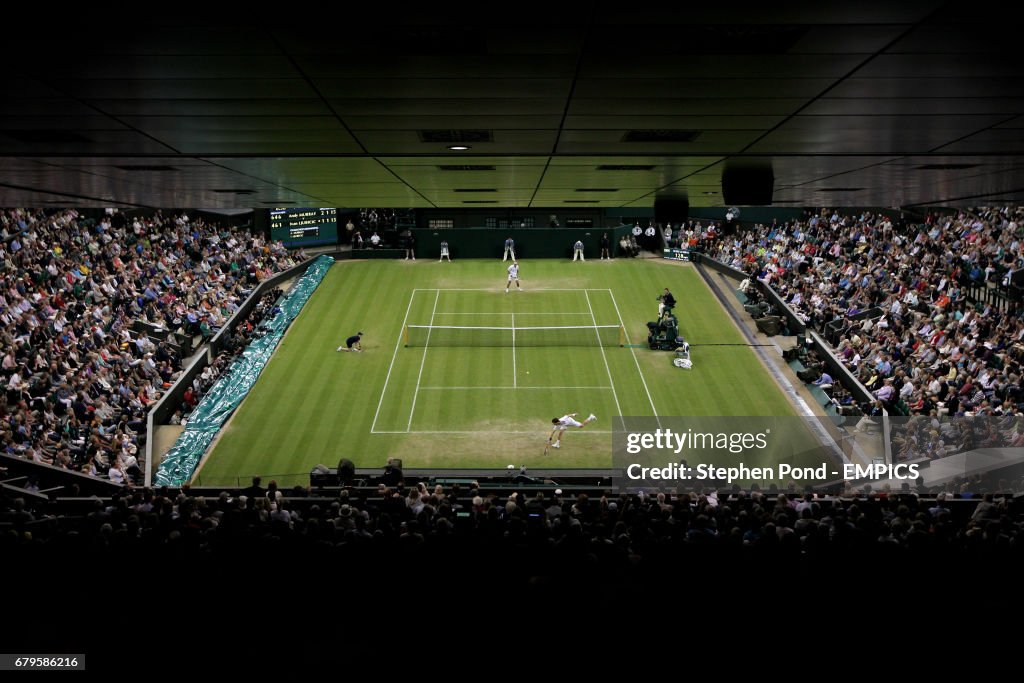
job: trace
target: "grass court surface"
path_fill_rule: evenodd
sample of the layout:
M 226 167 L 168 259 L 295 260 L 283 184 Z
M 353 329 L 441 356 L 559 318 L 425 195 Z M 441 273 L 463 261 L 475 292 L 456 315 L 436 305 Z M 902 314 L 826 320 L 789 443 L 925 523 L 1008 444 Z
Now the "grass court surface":
M 523 290 L 505 293 L 506 264 L 496 260 L 418 261 L 340 262 L 334 266 L 285 337 L 259 381 L 224 430 L 195 480 L 204 485 L 230 485 L 253 474 L 278 477 L 283 486 L 308 481 L 308 471 L 319 462 L 333 467 L 344 456 L 360 467 L 382 466 L 388 456 L 402 457 L 405 468 L 503 468 L 510 464 L 532 467 L 611 467 L 611 430 L 618 415 L 794 415 L 794 411 L 693 267 L 656 260 L 589 261 L 580 263 L 552 260 L 520 261 Z M 673 367 L 674 354 L 646 349 L 646 322 L 657 317 L 657 296 L 667 285 L 676 297 L 680 331 L 691 344 L 692 371 Z M 596 413 L 598 421 L 564 434 L 562 448 L 542 454 L 553 416 Z M 503 336 L 500 346 L 452 346 L 466 333 L 444 327 L 516 328 L 517 344 L 508 330 L 485 333 Z M 578 335 L 580 345 L 545 346 L 528 327 L 588 327 L 554 335 Z M 624 326 L 628 346 L 599 345 L 595 326 Z M 362 353 L 335 352 L 336 347 L 357 330 L 365 333 Z M 435 326 L 408 347 L 402 342 L 405 325 Z

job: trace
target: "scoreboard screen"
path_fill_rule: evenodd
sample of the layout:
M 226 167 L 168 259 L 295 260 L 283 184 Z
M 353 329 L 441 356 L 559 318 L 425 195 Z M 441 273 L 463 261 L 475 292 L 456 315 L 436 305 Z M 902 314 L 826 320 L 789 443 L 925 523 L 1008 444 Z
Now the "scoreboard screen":
M 688 249 L 670 248 L 665 248 L 663 251 L 663 258 L 673 260 L 690 261 L 690 252 Z
M 286 247 L 294 248 L 337 243 L 337 208 L 275 208 L 270 210 L 270 229 L 271 239 L 283 242 Z

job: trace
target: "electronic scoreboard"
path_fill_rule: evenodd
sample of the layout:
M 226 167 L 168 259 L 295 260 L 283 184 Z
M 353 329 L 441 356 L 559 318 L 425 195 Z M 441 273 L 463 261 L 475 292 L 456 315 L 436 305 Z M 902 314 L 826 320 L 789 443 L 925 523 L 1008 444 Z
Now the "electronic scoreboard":
M 337 243 L 337 208 L 275 208 L 270 210 L 270 231 L 272 240 L 283 242 L 286 247 L 293 248 Z

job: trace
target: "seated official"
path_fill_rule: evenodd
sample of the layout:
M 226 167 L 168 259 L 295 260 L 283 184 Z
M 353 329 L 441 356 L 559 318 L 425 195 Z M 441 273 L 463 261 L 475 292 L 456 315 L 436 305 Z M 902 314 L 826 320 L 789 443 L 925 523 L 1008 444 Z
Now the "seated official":
M 666 287 L 663 294 L 659 298 L 660 303 L 659 306 L 659 316 L 664 314 L 666 310 L 671 311 L 676 305 L 676 300 L 667 287 Z

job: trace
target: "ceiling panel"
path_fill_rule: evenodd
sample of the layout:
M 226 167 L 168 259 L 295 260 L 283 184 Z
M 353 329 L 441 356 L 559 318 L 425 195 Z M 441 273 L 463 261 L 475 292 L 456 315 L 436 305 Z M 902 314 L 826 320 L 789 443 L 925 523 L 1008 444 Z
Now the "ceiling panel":
M 1008 10 L 978 0 L 875 0 L 838 4 L 799 0 L 781 5 L 693 5 L 644 9 L 600 0 L 585 8 L 549 3 L 541 14 L 505 8 L 497 14 L 439 12 L 436 7 L 346 6 L 347 23 L 309 22 L 301 29 L 171 17 L 115 35 L 105 26 L 47 26 L 45 44 L 34 30 L 5 33 L 0 112 L 0 194 L 7 202 L 132 203 L 153 206 L 265 206 L 276 200 L 316 204 L 469 207 L 479 194 L 509 206 L 649 206 L 657 196 L 686 196 L 693 206 L 721 203 L 721 174 L 725 166 L 772 165 L 778 201 L 820 204 L 856 201 L 888 205 L 1002 196 L 1024 186 L 1024 60 Z M 449 131 L 449 138 L 489 138 L 460 153 L 420 139 L 422 130 Z M 692 142 L 624 142 L 627 131 L 655 131 L 664 140 L 695 132 Z M 496 170 L 440 171 L 438 166 L 492 167 Z M 215 189 L 251 190 L 254 194 L 217 193 Z
M 419 17 L 412 16 L 419 8 L 414 5 L 403 5 L 399 14 L 388 6 L 383 17 L 374 15 L 374 6 L 349 4 L 345 8 L 346 22 L 358 27 L 361 15 L 368 15 L 364 20 L 368 25 L 379 23 L 386 25 L 386 35 L 380 31 L 347 30 L 341 38 L 337 27 L 329 22 L 323 26 L 304 24 L 301 29 L 277 26 L 272 29 L 275 40 L 289 54 L 298 56 L 315 55 L 319 56 L 340 55 L 362 59 L 370 56 L 393 59 L 396 54 L 429 57 L 457 55 L 475 56 L 488 55 L 575 55 L 581 48 L 585 35 L 578 10 L 574 7 L 549 3 L 544 7 L 543 16 L 539 18 L 526 11 L 505 11 L 500 16 L 500 23 L 478 24 L 479 14 L 467 15 L 467 21 L 462 22 L 454 12 L 438 12 L 435 6 L 425 6 L 426 15 Z M 561 10 L 568 16 L 560 23 L 558 18 Z
M 962 98 L 980 97 L 997 98 L 1004 97 L 1019 98 L 1024 92 L 1024 79 L 1019 76 L 1005 77 L 977 76 L 969 77 L 959 76 L 953 71 L 933 77 L 902 77 L 892 73 L 873 78 L 865 78 L 860 75 L 841 81 L 828 93 L 828 97 L 861 99 L 869 101 L 881 98 Z
M 1019 40 L 1019 27 L 1013 22 L 989 22 L 974 25 L 957 21 L 955 24 L 934 24 L 915 27 L 910 33 L 887 49 L 888 53 L 932 53 L 940 52 L 945 54 L 982 53 L 994 53 L 1005 52 L 1008 46 Z
M 59 137 L 55 140 L 42 143 L 9 138 L 9 129 L 6 134 L 0 130 L 0 155 L 32 156 L 33 152 L 39 152 L 41 147 L 48 154 L 70 154 L 90 156 L 96 154 L 152 154 L 163 155 L 173 150 L 166 145 L 130 130 L 98 130 L 66 131 L 76 135 L 75 140 L 65 141 Z
M 99 115 L 92 113 L 81 115 L 70 115 L 58 114 L 30 116 L 22 115 L 0 116 L 0 135 L 6 130 L 100 130 L 104 129 L 125 130 L 127 126 L 107 116 Z
M 582 77 L 577 81 L 574 97 L 583 98 L 594 98 L 614 102 L 625 101 L 629 105 L 629 98 L 649 98 L 656 100 L 711 98 L 722 98 L 736 100 L 751 98 L 768 98 L 777 99 L 813 97 L 835 83 L 835 78 L 818 78 L 808 77 L 787 79 L 769 75 L 762 79 L 713 77 L 697 72 L 675 72 L 663 78 L 656 78 L 645 75 L 613 78 L 605 74 Z M 616 93 L 613 98 L 608 93 Z
M 527 79 L 572 78 L 577 60 L 574 55 L 482 55 L 470 60 L 456 56 L 412 56 L 383 54 L 370 57 L 357 55 L 331 55 L 298 56 L 296 61 L 302 72 L 314 80 L 351 78 L 358 79 L 374 78 L 384 80 L 393 79 L 400 73 L 402 79 Z
M 543 173 L 543 166 L 532 169 L 525 169 L 519 173 L 498 175 L 483 173 L 470 174 L 435 173 L 419 176 L 395 168 L 396 175 L 404 182 L 422 192 L 431 192 L 440 190 L 453 191 L 457 189 L 493 189 L 497 191 L 506 191 L 512 189 L 534 189 Z
M 135 99 L 149 100 L 238 99 L 251 100 L 308 99 L 316 97 L 316 93 L 305 80 L 298 78 L 276 78 L 271 80 L 246 77 L 233 78 L 185 78 L 163 79 L 135 78 L 109 79 L 62 79 L 50 81 L 54 87 L 64 94 L 87 101 Z
M 89 116 L 98 114 L 96 109 L 85 104 L 69 98 L 54 97 L 50 98 L 20 98 L 0 96 L 0 116 L 42 116 L 58 114 L 62 116 Z
M 126 117 L 167 116 L 234 116 L 238 117 L 259 116 L 315 116 L 332 114 L 328 105 L 320 99 L 220 99 L 191 97 L 178 99 L 97 99 L 89 101 L 90 111 L 100 110 L 113 116 Z
M 178 25 L 165 19 L 158 34 L 150 30 L 138 32 L 128 31 L 118 32 L 115 40 L 99 40 L 87 37 L 91 55 L 167 56 L 264 55 L 281 55 L 280 51 L 273 42 L 271 34 L 262 28 L 237 25 L 219 25 L 206 19 L 186 21 Z M 67 36 L 68 39 L 74 40 L 76 36 Z
M 213 79 L 257 78 L 264 79 L 294 78 L 297 74 L 293 66 L 284 55 L 213 55 L 207 54 L 185 55 L 148 55 L 128 54 L 102 55 L 89 52 L 77 55 L 75 60 L 62 59 L 56 52 L 46 50 L 19 54 L 12 62 L 34 76 L 45 72 L 47 79 L 66 80 L 121 79 L 185 79 L 199 77 Z
M 958 98 L 937 96 L 924 98 L 837 98 L 829 97 L 816 100 L 800 113 L 801 115 L 848 116 L 919 116 L 923 114 L 937 115 L 992 114 L 1006 115 L 1024 111 L 1024 97 L 964 97 Z
M 534 154 L 549 152 L 553 146 L 558 132 L 555 128 L 550 130 L 494 130 L 493 135 L 493 142 L 473 143 L 470 151 L 461 153 L 465 155 L 513 154 L 517 153 Z M 415 150 L 425 154 L 437 154 L 445 151 L 448 146 L 444 143 L 433 143 L 421 142 L 416 130 L 390 130 L 386 131 L 366 130 L 356 132 L 357 139 L 366 147 L 370 154 L 407 154 Z
M 936 150 L 943 153 L 961 153 L 966 154 L 989 153 L 1024 153 L 1024 129 L 1016 128 L 993 128 L 940 147 Z
M 291 182 L 389 182 L 394 176 L 382 164 L 373 159 L 358 158 L 308 158 L 304 159 L 288 158 L 224 158 L 210 159 L 209 162 L 231 170 L 237 171 L 240 176 L 248 176 L 280 184 Z
M 400 97 L 378 99 L 366 98 L 332 98 L 327 101 L 337 113 L 345 117 L 388 115 L 447 116 L 471 116 L 526 115 L 530 116 L 561 115 L 565 108 L 565 98 L 521 97 L 480 97 L 461 98 L 417 98 L 413 101 Z
M 204 134 L 221 131 L 228 132 L 286 130 L 321 130 L 330 131 L 343 130 L 343 127 L 335 116 L 264 116 L 260 115 L 244 116 L 194 116 L 183 115 L 179 116 L 123 116 L 118 119 L 128 125 L 159 137 L 160 133 L 176 134 L 181 133 L 200 132 Z
M 721 156 L 693 156 L 637 155 L 635 156 L 621 156 L 610 159 L 600 156 L 587 156 L 555 157 L 551 158 L 551 166 L 591 166 L 595 168 L 599 166 L 608 164 L 625 165 L 651 165 L 657 167 L 700 167 L 721 160 Z
M 888 25 L 871 23 L 862 25 L 852 24 L 816 26 L 811 28 L 789 48 L 787 52 L 805 54 L 832 53 L 872 54 L 885 47 L 899 36 L 906 31 L 906 26 L 901 24 Z
M 436 78 L 413 79 L 402 77 L 389 79 L 372 78 L 358 79 L 317 79 L 316 86 L 325 98 L 385 98 L 416 99 L 421 97 L 432 98 L 566 98 L 573 83 L 571 78 L 538 78 L 502 79 L 478 78 L 474 79 Z
M 496 115 L 492 116 L 470 115 L 450 115 L 442 116 L 420 115 L 406 107 L 404 115 L 348 116 L 344 118 L 346 124 L 354 131 L 377 130 L 465 129 L 506 129 L 510 130 L 549 129 L 555 130 L 560 126 L 561 114 L 543 116 L 529 115 Z
M 626 99 L 611 101 L 604 99 L 584 99 L 574 98 L 569 113 L 573 115 L 606 115 L 642 117 L 649 115 L 676 116 L 680 115 L 695 116 L 785 116 L 794 113 L 807 102 L 804 98 L 766 99 L 748 98 L 711 98 L 707 99 L 693 98 L 664 99 L 659 101 L 642 98 L 634 100 Z
M 778 5 L 760 4 L 706 4 L 688 5 L 679 14 L 639 12 L 629 5 L 603 0 L 595 10 L 595 21 L 612 25 L 651 24 L 723 24 L 732 26 L 746 24 L 757 26 L 763 24 L 814 24 L 835 25 L 879 23 L 884 24 L 912 23 L 921 20 L 944 4 L 939 0 L 907 0 L 897 3 L 880 0 L 862 0 L 856 3 L 824 3 L 813 0 L 794 0 Z
M 13 103 L 25 100 L 36 99 L 46 99 L 51 100 L 60 98 L 62 95 L 61 91 L 43 83 L 37 79 L 25 77 L 15 72 L 11 64 L 7 63 L 9 58 L 9 51 L 0 61 L 8 70 L 5 74 L 4 80 L 5 88 L 1 96 L 5 103 Z
M 244 156 L 263 155 L 268 156 L 285 155 L 359 154 L 361 150 L 357 144 L 343 141 L 337 141 L 326 143 L 322 140 L 287 140 L 273 141 L 268 136 L 259 138 L 252 137 L 229 142 L 224 140 L 203 143 L 185 142 L 179 143 L 182 153 L 205 156 L 219 154 L 235 156 Z
M 648 57 L 642 53 L 625 60 L 613 53 L 607 56 L 593 57 L 585 61 L 581 69 L 580 78 L 672 78 L 682 74 L 698 75 L 702 78 L 742 78 L 747 79 L 759 77 L 772 78 L 836 78 L 842 76 L 862 62 L 867 55 L 822 54 L 814 55 L 662 55 Z
M 784 116 L 747 116 L 739 115 L 705 116 L 681 115 L 674 116 L 634 114 L 615 116 L 567 116 L 563 126 L 567 129 L 669 129 L 703 131 L 709 129 L 734 130 L 766 130 L 784 121 Z
M 999 55 L 997 60 L 988 55 L 931 53 L 930 54 L 880 55 L 856 72 L 858 78 L 956 78 L 961 79 L 1003 77 L 1020 77 L 1022 62 L 1022 56 Z
M 889 116 L 880 114 L 869 116 L 854 115 L 820 116 L 794 116 L 779 127 L 778 131 L 828 131 L 832 133 L 837 131 L 850 132 L 864 131 L 868 132 L 891 131 L 902 133 L 916 131 L 927 131 L 947 133 L 970 132 L 996 125 L 1007 120 L 1006 114 L 950 115 L 923 115 Z
M 209 165 L 204 160 L 181 156 L 146 156 L 143 160 L 136 156 L 102 155 L 104 156 L 45 156 L 33 157 L 31 161 L 46 164 L 71 168 L 110 167 L 121 165 L 135 165 L 139 164 L 154 165 L 169 165 L 177 167 L 195 167 L 204 168 Z M 22 159 L 23 163 L 30 160 Z

